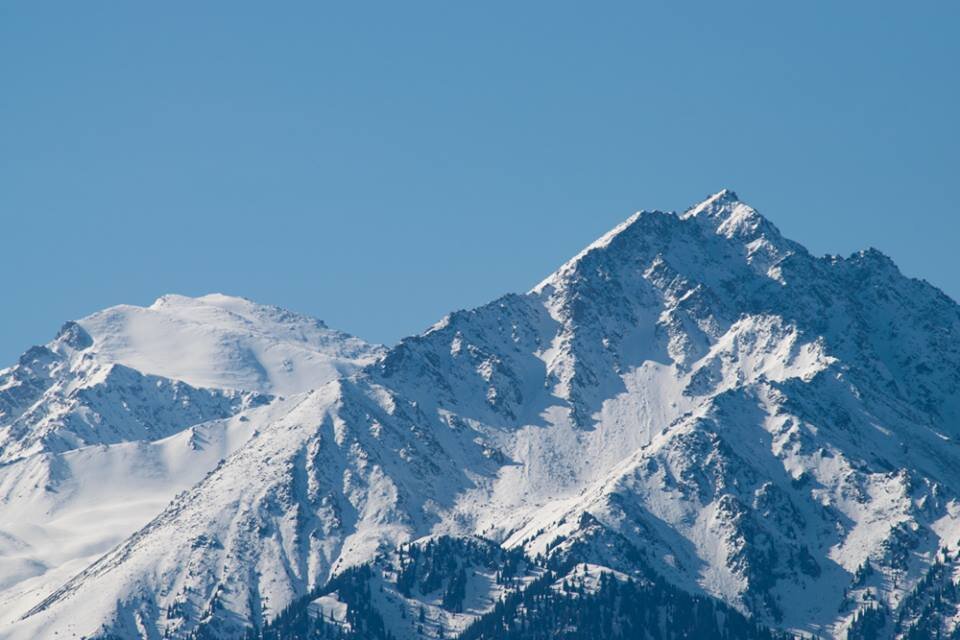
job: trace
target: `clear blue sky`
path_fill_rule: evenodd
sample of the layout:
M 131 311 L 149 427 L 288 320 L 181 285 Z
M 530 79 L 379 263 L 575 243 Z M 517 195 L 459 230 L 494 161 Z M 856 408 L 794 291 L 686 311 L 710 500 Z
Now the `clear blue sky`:
M 922 277 L 960 298 L 959 123 L 960 3 L 774 2 L 635 3 L 531 2 L 28 2 L 0 3 L 0 252 L 3 262 L 0 362 L 9 363 L 30 344 L 48 341 L 62 322 L 120 302 L 147 304 L 161 294 L 221 291 L 308 312 L 370 340 L 390 342 L 426 327 L 449 310 L 477 305 L 505 292 L 526 290 L 591 240 L 639 208 L 681 209 L 724 185 L 733 188 L 794 238 L 818 253 L 847 253 L 872 244 L 892 256 L 907 274 Z

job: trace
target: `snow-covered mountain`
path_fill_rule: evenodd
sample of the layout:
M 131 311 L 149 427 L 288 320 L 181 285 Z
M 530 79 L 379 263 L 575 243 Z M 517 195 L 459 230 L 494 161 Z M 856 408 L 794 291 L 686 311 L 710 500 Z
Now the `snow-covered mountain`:
M 381 350 L 342 332 L 331 330 L 318 320 L 238 298 L 216 294 L 195 298 L 166 295 L 147 308 L 124 305 L 107 309 L 75 322 L 67 322 L 51 344 L 30 348 L 13 367 L 0 371 L 0 463 L 41 451 L 64 451 L 87 445 L 162 438 L 182 430 L 186 426 L 234 414 L 243 407 L 268 401 L 270 394 L 297 394 L 352 372 L 375 359 Z
M 199 297 L 165 296 L 149 307 L 117 306 L 65 325 L 52 343 L 29 349 L 14 366 L 0 372 L 0 628 L 62 582 L 144 525 L 181 490 L 188 489 L 252 434 L 253 418 L 280 410 L 286 405 L 276 395 L 296 393 L 351 373 L 374 360 L 383 350 L 326 327 L 320 321 L 279 309 L 221 295 Z
M 382 350 L 348 334 L 328 328 L 322 321 L 277 307 L 257 304 L 245 299 L 217 294 L 196 298 L 174 295 L 163 296 L 147 308 L 125 305 L 110 308 L 87 317 L 77 323 L 92 336 L 96 353 L 101 362 L 128 366 L 144 373 L 180 380 L 197 387 L 228 389 L 283 395 L 305 392 L 329 380 L 353 373 L 358 366 L 371 362 Z
M 359 371 L 229 418 L 248 432 L 215 469 L 180 494 L 149 523 L 20 614 L 0 635 L 16 639 L 70 635 L 130 637 L 237 637 L 306 599 L 351 567 L 367 566 L 389 601 L 373 605 L 395 638 L 423 636 L 407 614 L 420 607 L 438 620 L 455 576 L 427 579 L 416 589 L 406 588 L 397 549 L 419 539 L 485 539 L 506 553 L 529 559 L 510 587 L 516 592 L 557 568 L 603 575 L 660 581 L 693 595 L 714 597 L 772 627 L 840 637 L 875 618 L 890 637 L 922 622 L 952 634 L 960 612 L 948 597 L 936 599 L 936 618 L 924 612 L 931 588 L 954 574 L 960 534 L 960 307 L 934 287 L 903 276 L 889 259 L 873 249 L 846 258 L 812 256 L 730 191 L 722 191 L 683 213 L 639 212 L 580 253 L 530 292 L 450 315 L 421 335 L 407 338 Z M 444 614 L 444 629 L 465 629 L 507 592 L 490 571 L 473 568 L 457 591 L 469 594 L 469 610 Z M 152 375 L 165 374 L 150 340 L 110 341 L 98 322 L 79 323 L 118 363 Z M 277 392 L 269 387 L 215 384 L 203 376 L 182 381 L 222 391 L 216 401 L 253 403 L 254 397 L 225 394 Z M 350 598 L 327 589 L 309 607 L 342 619 Z M 197 451 L 228 449 L 203 435 L 192 440 Z M 240 358 L 233 380 L 248 375 Z

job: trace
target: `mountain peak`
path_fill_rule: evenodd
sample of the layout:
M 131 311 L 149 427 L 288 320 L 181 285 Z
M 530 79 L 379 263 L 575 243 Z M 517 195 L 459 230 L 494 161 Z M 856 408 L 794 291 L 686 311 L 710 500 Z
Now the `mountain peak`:
M 741 201 L 735 192 L 729 189 L 724 189 L 717 192 L 680 214 L 681 219 L 713 219 L 729 217 L 734 211 L 741 208 L 749 211 L 758 217 L 762 217 L 752 207 Z
M 735 192 L 729 189 L 723 189 L 682 213 L 680 219 L 686 221 L 696 221 L 705 226 L 708 230 L 726 238 L 749 242 L 762 237 L 766 242 L 781 245 L 788 251 L 795 251 L 798 247 L 783 237 L 777 227 L 754 208 L 740 199 Z
M 300 393 L 336 376 L 352 371 L 374 359 L 381 348 L 330 328 L 318 319 L 274 306 L 259 304 L 247 299 L 215 293 L 197 297 L 170 294 L 162 296 L 148 307 L 122 305 L 109 308 L 79 320 L 77 324 L 92 337 L 99 357 L 105 361 L 123 364 L 142 372 L 183 381 L 194 386 L 283 394 Z
M 178 308 L 204 306 L 217 307 L 225 309 L 238 308 L 250 308 L 266 306 L 241 296 L 234 296 L 217 292 L 212 292 L 198 296 L 190 296 L 173 293 L 165 294 L 159 297 L 150 305 L 150 309 Z
M 783 257 L 802 248 L 783 237 L 775 226 L 755 209 L 739 199 L 737 192 L 724 188 L 680 214 L 655 210 L 638 211 L 585 248 L 535 287 L 531 292 L 538 293 L 576 271 L 587 257 L 599 251 L 606 252 L 613 251 L 620 260 L 633 260 L 637 251 L 656 251 L 667 246 L 674 239 L 684 236 L 691 238 L 707 236 L 720 236 L 742 247 L 742 252 L 749 262 L 755 262 L 758 253 L 767 257 L 759 262 L 763 272 Z
M 705 211 L 714 211 L 718 208 L 735 203 L 741 202 L 736 192 L 728 188 L 724 188 L 710 196 L 684 213 L 681 217 L 694 217 Z

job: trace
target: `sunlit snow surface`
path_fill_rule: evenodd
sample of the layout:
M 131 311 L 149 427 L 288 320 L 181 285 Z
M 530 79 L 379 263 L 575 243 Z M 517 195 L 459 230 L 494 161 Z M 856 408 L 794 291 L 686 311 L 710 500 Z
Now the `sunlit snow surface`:
M 162 297 L 148 308 L 120 305 L 92 315 L 78 322 L 94 337 L 96 350 L 103 361 L 123 364 L 145 373 L 181 380 L 194 386 L 241 390 L 284 395 L 307 391 L 326 381 L 355 371 L 358 363 L 368 363 L 377 352 L 363 341 L 327 327 L 320 321 L 275 307 L 259 305 L 241 298 L 212 294 L 198 298 L 170 295 Z
M 683 588 L 716 596 L 772 625 L 840 635 L 868 592 L 894 609 L 943 546 L 955 550 L 960 536 L 960 446 L 960 307 L 927 283 L 904 278 L 889 259 L 872 250 L 845 257 L 814 258 L 727 190 L 681 214 L 642 211 L 596 242 L 527 294 L 509 295 L 474 310 L 456 312 L 383 354 L 361 346 L 351 357 L 349 337 L 328 356 L 372 362 L 355 375 L 310 383 L 294 372 L 310 368 L 297 349 L 319 345 L 308 321 L 274 324 L 285 312 L 221 298 L 164 298 L 148 310 L 117 308 L 81 321 L 109 362 L 221 393 L 247 393 L 237 414 L 150 443 L 112 443 L 92 464 L 116 470 L 155 518 L 138 532 L 49 559 L 50 571 L 17 559 L 22 533 L 1 542 L 14 579 L 0 636 L 24 638 L 111 630 L 122 635 L 186 637 L 202 619 L 216 616 L 224 633 L 270 617 L 347 566 L 372 560 L 405 542 L 436 534 L 477 535 L 532 554 L 579 550 L 584 574 L 636 572 L 623 545 L 640 549 L 644 564 Z M 55 454 L 57 465 L 42 466 L 39 451 L 10 465 L 18 514 L 47 510 L 46 474 L 77 468 L 90 447 Z M 81 528 L 97 498 L 84 489 L 64 498 L 65 532 Z M 480 576 L 467 589 L 473 603 L 493 603 L 491 584 Z M 411 637 L 404 618 L 384 614 L 399 638 Z M 334 593 L 314 606 L 336 616 L 342 605 Z M 867 561 L 876 571 L 855 585 L 854 573 Z M 241 329 L 254 346 L 237 347 L 230 337 Z M 446 627 L 463 628 L 469 618 L 446 619 Z
M 66 326 L 51 344 L 29 350 L 17 365 L 0 373 L 0 463 L 0 520 L 0 630 L 24 613 L 26 609 L 156 516 L 177 493 L 191 487 L 252 435 L 258 423 L 280 417 L 288 405 L 276 395 L 296 393 L 351 373 L 374 360 L 382 350 L 324 326 L 319 320 L 217 294 L 196 298 L 165 296 L 149 307 L 116 306 Z

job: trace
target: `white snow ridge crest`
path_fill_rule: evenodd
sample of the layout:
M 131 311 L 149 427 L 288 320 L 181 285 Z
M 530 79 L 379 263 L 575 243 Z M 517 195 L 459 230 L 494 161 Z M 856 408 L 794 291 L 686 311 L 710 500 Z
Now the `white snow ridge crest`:
M 841 637 L 869 611 L 885 611 L 883 633 L 895 638 L 921 622 L 951 634 L 960 611 L 940 603 L 934 623 L 913 616 L 936 578 L 953 572 L 960 532 L 960 307 L 928 283 L 905 278 L 884 255 L 870 249 L 847 258 L 813 256 L 728 190 L 682 213 L 640 212 L 593 244 L 532 290 L 449 316 L 426 332 L 385 351 L 285 311 L 223 296 L 162 299 L 148 309 L 119 306 L 71 325 L 49 346 L 30 350 L 0 381 L 0 567 L 0 637 L 236 638 L 269 622 L 307 596 L 314 615 L 349 628 L 347 592 L 319 589 L 358 566 L 371 567 L 375 609 L 394 638 L 420 638 L 433 623 L 453 637 L 493 608 L 499 598 L 537 582 L 565 560 L 588 591 L 612 580 L 661 580 L 685 592 L 718 599 L 763 624 L 789 631 Z M 461 539 L 471 555 L 522 567 L 509 582 L 478 565 L 466 577 L 459 602 L 404 584 L 405 550 Z M 52 552 L 64 526 L 87 530 L 102 504 L 117 521 L 112 534 Z M 564 578 L 550 588 L 578 594 Z

